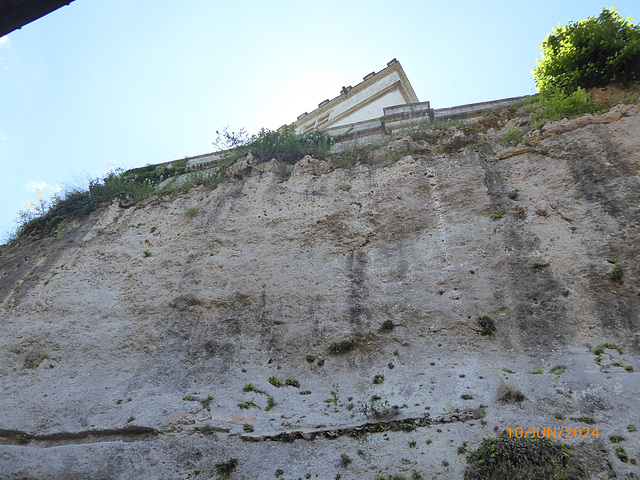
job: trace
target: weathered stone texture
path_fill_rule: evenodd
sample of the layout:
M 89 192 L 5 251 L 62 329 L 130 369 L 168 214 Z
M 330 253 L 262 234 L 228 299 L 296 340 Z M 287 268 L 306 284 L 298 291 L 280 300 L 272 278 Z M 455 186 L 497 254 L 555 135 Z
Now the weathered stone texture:
M 136 479 L 217 478 L 214 463 L 235 456 L 240 461 L 231 478 L 268 479 L 281 467 L 285 478 L 374 478 L 378 474 L 423 472 L 424 478 L 459 478 L 466 460 L 456 449 L 466 440 L 471 451 L 485 438 L 510 427 L 585 426 L 571 417 L 594 417 L 601 439 L 565 440 L 588 457 L 605 459 L 589 466 L 591 476 L 640 474 L 638 465 L 619 461 L 607 436 L 624 435 L 629 458 L 639 459 L 640 433 L 626 431 L 630 423 L 640 428 L 639 382 L 640 338 L 639 230 L 640 208 L 640 106 L 621 106 L 603 115 L 555 122 L 526 144 L 504 150 L 489 131 L 481 143 L 468 145 L 461 133 L 450 140 L 451 154 L 403 138 L 398 145 L 414 152 L 390 164 L 331 170 L 329 163 L 306 157 L 283 177 L 276 164 L 244 159 L 232 168 L 237 179 L 210 191 L 198 187 L 175 199 L 151 198 L 127 210 L 114 203 L 54 237 L 11 244 L 0 251 L 0 392 L 0 477 L 14 479 L 81 478 Z M 361 408 L 375 394 L 402 408 L 395 419 L 431 417 L 434 423 L 405 434 L 402 430 L 364 434 L 363 439 L 311 435 L 307 430 L 360 428 L 369 421 Z M 497 390 L 503 380 L 521 389 L 526 398 L 520 405 L 497 401 Z M 498 324 L 496 338 L 480 336 L 475 317 L 490 314 Z M 444 421 L 438 416 L 483 405 L 481 418 Z M 356 339 L 354 350 L 331 356 L 329 344 Z M 301 388 L 270 385 L 268 376 L 298 378 Z M 607 348 L 598 365 L 591 350 L 604 342 L 619 344 L 623 353 Z M 305 430 L 303 438 L 287 442 L 260 439 Z M 615 263 L 625 272 L 621 283 L 610 278 Z M 245 423 L 254 425 L 254 442 L 243 434 Z M 354 460 L 346 469 L 339 465 L 341 452 Z M 560 376 L 548 373 L 555 364 L 568 367 Z M 18 443 L 16 434 L 33 437 L 30 443 Z M 191 206 L 199 209 L 192 219 L 183 213 Z M 388 319 L 396 326 L 388 332 L 380 328 Z M 242 410 L 237 404 L 250 400 L 256 405 Z M 371 383 L 377 373 L 385 376 L 381 385 Z M 277 405 L 265 412 L 269 396 Z M 618 361 L 636 371 L 610 365 Z M 257 391 L 242 392 L 252 382 Z M 489 217 L 502 209 L 503 218 Z M 541 368 L 542 375 L 525 373 Z

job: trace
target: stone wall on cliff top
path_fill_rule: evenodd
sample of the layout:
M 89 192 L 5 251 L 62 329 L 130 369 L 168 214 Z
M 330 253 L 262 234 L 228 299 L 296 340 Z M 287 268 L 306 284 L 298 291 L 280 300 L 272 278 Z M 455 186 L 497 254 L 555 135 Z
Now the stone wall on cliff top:
M 472 137 L 459 130 L 439 145 L 404 136 L 379 146 L 372 156 L 378 163 L 337 170 L 322 160 L 306 158 L 284 179 L 268 162 L 248 168 L 239 161 L 233 172 L 238 179 L 209 190 L 198 186 L 177 197 L 151 197 L 128 209 L 113 203 L 50 238 L 15 241 L 0 250 L 0 478 L 55 479 L 219 478 L 223 471 L 215 463 L 238 458 L 229 479 L 284 478 L 357 479 L 394 475 L 418 478 L 460 478 L 466 466 L 466 455 L 487 438 L 517 427 L 598 427 L 599 437 L 563 440 L 593 479 L 640 475 L 640 433 L 629 426 L 640 428 L 640 340 L 639 227 L 640 105 L 619 105 L 604 114 L 554 122 L 513 148 L 499 145 L 494 129 Z M 496 335 L 484 336 L 476 319 L 485 314 L 495 320 Z M 510 402 L 504 391 L 523 393 L 524 401 Z M 621 445 L 629 456 L 625 462 L 614 451 Z M 610 435 L 624 436 L 625 441 L 611 444 Z M 335 354 L 329 348 L 342 345 L 345 351 Z

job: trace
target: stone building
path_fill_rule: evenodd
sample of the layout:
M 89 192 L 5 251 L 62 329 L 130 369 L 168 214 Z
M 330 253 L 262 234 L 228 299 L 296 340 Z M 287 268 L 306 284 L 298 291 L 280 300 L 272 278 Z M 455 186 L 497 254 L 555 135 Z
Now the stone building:
M 386 68 L 377 73 L 372 72 L 365 76 L 362 82 L 354 86 L 343 87 L 339 95 L 331 100 L 327 99 L 321 102 L 316 110 L 300 115 L 295 123 L 297 132 L 302 133 L 316 129 L 327 129 L 357 123 L 382 117 L 386 107 L 415 103 L 419 101 L 401 65 L 397 60 L 393 59 L 388 63 Z

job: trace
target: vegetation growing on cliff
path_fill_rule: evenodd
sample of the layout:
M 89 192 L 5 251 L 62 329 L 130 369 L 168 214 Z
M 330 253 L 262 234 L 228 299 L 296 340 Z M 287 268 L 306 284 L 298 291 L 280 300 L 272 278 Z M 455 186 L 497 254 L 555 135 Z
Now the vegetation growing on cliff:
M 248 135 L 244 129 L 234 133 L 225 128 L 218 132 L 214 144 L 222 153 L 221 159 L 216 166 L 205 171 L 190 171 L 186 159 L 166 165 L 151 165 L 126 171 L 114 171 L 102 178 L 92 180 L 87 187 L 73 189 L 46 202 L 41 196 L 20 212 L 15 237 L 26 235 L 48 236 L 63 228 L 66 221 L 86 216 L 104 203 L 119 199 L 122 207 L 130 206 L 154 193 L 169 193 L 182 191 L 194 185 L 203 185 L 212 188 L 227 180 L 226 170 L 233 162 L 250 154 L 264 162 L 276 157 L 281 178 L 289 176 L 292 165 L 307 155 L 320 159 L 330 159 L 335 168 L 349 168 L 358 163 L 371 163 L 370 150 L 355 141 L 330 154 L 334 140 L 326 131 L 314 131 L 298 134 L 293 123 L 274 131 L 262 128 L 256 135 Z M 540 94 L 528 100 L 519 114 L 529 117 L 525 127 L 508 126 L 496 141 L 505 146 L 513 146 L 528 138 L 528 130 L 538 128 L 548 121 L 600 111 L 607 108 L 625 93 L 604 102 L 592 99 L 589 89 L 611 85 L 627 86 L 640 80 L 640 27 L 619 16 L 614 8 L 605 8 L 597 18 L 593 17 L 563 26 L 557 25 L 541 44 L 542 58 L 532 72 Z M 448 153 L 477 142 L 477 134 L 504 125 L 507 120 L 516 116 L 519 107 L 515 104 L 503 119 L 486 119 L 467 125 L 454 122 L 422 122 L 410 127 L 409 134 L 414 140 L 436 143 L 438 151 Z M 385 161 L 389 163 L 414 152 L 412 145 L 388 153 Z M 197 215 L 197 207 L 185 210 L 185 216 L 191 218 Z M 622 282 L 621 270 L 613 270 L 612 280 Z M 495 220 L 501 219 L 504 212 L 500 210 L 490 216 Z M 170 178 L 181 176 L 180 181 L 165 182 Z M 516 213 L 516 219 L 525 216 L 524 212 Z M 455 135 L 460 129 L 464 136 Z
M 216 168 L 206 172 L 189 170 L 186 159 L 163 166 L 151 165 L 126 171 L 114 170 L 103 177 L 91 180 L 87 187 L 74 188 L 47 201 L 40 197 L 18 213 L 16 236 L 31 235 L 46 236 L 54 233 L 63 226 L 65 221 L 87 216 L 102 204 L 119 198 L 123 206 L 129 206 L 155 193 L 170 193 L 184 190 L 194 185 L 204 185 L 212 188 L 227 180 L 225 172 L 226 167 L 249 153 L 264 160 L 275 158 L 286 164 L 294 164 L 306 155 L 322 158 L 327 156 L 333 142 L 332 138 L 324 131 L 316 131 L 303 134 L 296 134 L 294 125 L 287 125 L 276 131 L 263 129 L 256 135 L 248 136 L 244 130 L 236 133 L 224 129 L 222 134 L 218 133 L 218 137 L 214 144 L 225 152 Z M 190 174 L 180 182 L 174 181 L 159 187 L 166 180 L 186 173 Z
M 619 16 L 616 10 L 612 7 L 603 9 L 598 17 L 591 17 L 574 23 L 570 21 L 566 26 L 557 25 L 540 45 L 542 57 L 532 71 L 540 95 L 537 100 L 538 104 L 532 113 L 537 126 L 547 121 L 588 113 L 593 113 L 607 106 L 592 99 L 589 93 L 589 89 L 606 87 L 610 85 L 625 87 L 640 80 L 640 26 L 632 23 L 632 18 L 625 19 Z
M 214 464 L 215 469 L 218 474 L 220 479 L 224 479 L 228 478 L 232 471 L 237 467 L 238 463 L 238 458 L 230 458 L 224 461 L 219 461 Z
M 464 473 L 464 479 L 489 479 L 493 480 L 519 478 L 576 479 L 586 478 L 583 467 L 573 459 L 566 445 L 546 439 L 509 438 L 506 433 L 495 439 L 483 439 L 481 446 L 467 457 L 468 466 Z
M 221 133 L 217 131 L 217 137 L 213 144 L 219 149 L 225 151 L 224 157 L 233 161 L 250 154 L 266 160 L 276 158 L 286 164 L 293 164 L 307 155 L 311 155 L 317 158 L 326 158 L 333 143 L 332 137 L 324 131 L 312 131 L 302 134 L 296 133 L 295 127 L 292 123 L 274 131 L 263 128 L 256 134 L 249 137 L 243 128 L 238 132 L 231 132 L 225 127 Z
M 492 337 L 496 335 L 497 331 L 495 320 L 487 314 L 482 314 L 477 317 L 476 322 L 480 329 L 480 334 L 484 336 Z
M 557 25 L 541 44 L 542 58 L 532 72 L 536 81 L 536 85 L 542 96 L 562 94 L 569 96 L 580 89 L 599 88 L 614 84 L 625 86 L 640 79 L 640 26 L 633 24 L 631 18 L 625 19 L 619 16 L 616 10 L 612 7 L 603 9 L 598 17 L 591 17 L 574 23 L 570 21 L 567 26 Z
M 116 171 L 111 172 L 101 179 L 92 180 L 86 188 L 76 188 L 59 196 L 55 196 L 48 202 L 39 197 L 38 204 L 34 202 L 19 212 L 17 236 L 28 235 L 32 234 L 45 236 L 55 232 L 65 220 L 70 220 L 86 216 L 98 208 L 101 203 L 117 198 L 125 199 L 130 202 L 134 202 L 151 194 L 154 189 L 154 180 L 140 180 L 134 170 L 126 172 Z

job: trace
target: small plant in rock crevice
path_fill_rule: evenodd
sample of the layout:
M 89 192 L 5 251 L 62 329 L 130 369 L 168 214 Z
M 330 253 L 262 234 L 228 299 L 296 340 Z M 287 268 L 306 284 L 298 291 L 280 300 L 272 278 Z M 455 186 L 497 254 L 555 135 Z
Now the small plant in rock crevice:
M 344 468 L 347 468 L 352 462 L 352 460 L 347 454 L 343 453 L 342 452 L 340 459 L 340 466 Z
M 382 323 L 381 330 L 384 331 L 390 331 L 394 329 L 395 328 L 395 324 L 394 323 L 391 319 L 387 319 Z
M 238 458 L 229 458 L 228 460 L 216 462 L 214 465 L 217 474 L 220 475 L 220 480 L 227 479 L 233 470 L 237 467 L 238 463 Z
M 633 367 L 629 365 L 625 365 L 623 362 L 619 361 L 618 361 L 611 362 L 610 366 L 621 367 L 626 371 L 630 373 L 634 371 Z
M 271 376 L 268 378 L 268 382 L 272 385 L 278 388 L 282 386 L 283 384 L 282 380 L 274 376 Z
M 565 365 L 557 365 L 553 367 L 552 367 L 549 372 L 550 374 L 561 375 L 565 370 L 566 372 L 567 366 Z
M 269 411 L 271 410 L 277 405 L 273 397 L 269 396 L 267 402 L 267 406 L 265 407 L 265 411 Z
M 300 388 L 300 383 L 297 379 L 290 377 L 288 377 L 285 381 L 285 383 L 286 385 L 298 388 Z
M 211 395 L 207 395 L 207 397 L 205 398 L 200 398 L 196 396 L 192 395 L 187 395 L 183 397 L 184 402 L 185 401 L 193 401 L 200 402 L 203 408 L 207 410 L 210 410 L 210 405 L 211 401 L 215 398 Z
M 576 417 L 572 417 L 571 420 L 578 421 L 584 423 L 594 425 L 592 424 L 596 424 L 596 420 L 592 417 L 587 417 L 589 416 L 581 415 L 583 416 Z
M 402 431 L 406 433 L 414 431 L 418 427 L 412 423 L 408 421 L 402 421 L 398 424 L 398 428 Z
M 207 435 L 214 435 L 216 431 L 216 429 L 211 424 L 207 423 L 206 424 L 199 426 L 194 427 L 194 430 Z
M 621 284 L 623 280 L 623 275 L 624 275 L 622 267 L 617 263 L 614 263 L 612 271 L 610 275 L 610 279 L 613 281 Z
M 238 407 L 241 409 L 248 409 L 252 407 L 259 408 L 254 402 L 253 400 L 249 400 L 247 401 L 238 403 Z
M 502 219 L 505 213 L 503 209 L 499 209 L 494 213 L 490 215 L 490 218 L 493 220 L 497 220 Z
M 372 147 L 360 144 L 356 141 L 346 143 L 339 151 L 338 151 L 331 154 L 331 161 L 334 167 L 349 169 L 358 164 L 370 164 L 372 161 L 371 150 L 372 152 Z
M 352 338 L 341 342 L 334 342 L 330 344 L 328 348 L 330 353 L 334 354 L 338 354 L 347 352 L 355 349 L 358 341 Z
M 337 407 L 339 399 L 340 399 L 339 388 L 339 384 L 335 384 L 332 391 L 331 389 L 330 392 L 331 397 L 327 399 L 324 400 L 325 403 L 329 404 L 333 403 L 337 412 Z
M 393 417 L 399 413 L 400 407 L 396 405 L 391 405 L 389 401 L 379 395 L 375 394 L 370 397 L 369 401 L 360 401 L 358 411 L 367 418 L 374 418 L 381 419 Z
M 620 446 L 619 446 L 617 447 L 616 447 L 614 452 L 617 457 L 623 462 L 628 462 L 628 454 L 624 448 Z
M 252 424 L 246 423 L 245 423 L 243 427 L 243 431 L 247 433 L 251 433 L 254 432 L 254 427 Z
M 25 434 L 17 434 L 15 437 L 16 441 L 17 441 L 22 444 L 26 444 L 31 442 L 31 438 L 29 438 L 29 436 Z
M 214 398 L 213 396 L 209 394 L 206 398 L 202 399 L 199 400 L 204 409 L 209 410 L 210 410 L 210 406 L 211 402 Z
M 527 217 L 527 210 L 525 207 L 519 206 L 514 208 L 514 217 L 518 220 L 525 220 Z
M 504 146 L 514 146 L 518 144 L 523 138 L 523 132 L 516 127 L 510 127 L 497 138 L 498 143 Z
M 498 388 L 497 399 L 500 401 L 507 403 L 517 403 L 521 402 L 526 398 L 522 391 L 518 389 L 511 385 L 501 382 Z
M 189 218 L 193 218 L 198 215 L 199 211 L 198 207 L 189 207 L 184 210 L 184 213 L 185 217 Z
M 476 319 L 477 324 L 480 328 L 480 334 L 484 336 L 490 337 L 494 337 L 497 333 L 497 329 L 496 324 L 494 319 L 488 315 L 484 314 L 480 314 Z
M 544 269 L 549 266 L 550 266 L 550 263 L 548 262 L 534 261 L 530 266 L 532 270 L 536 271 L 540 271 Z

